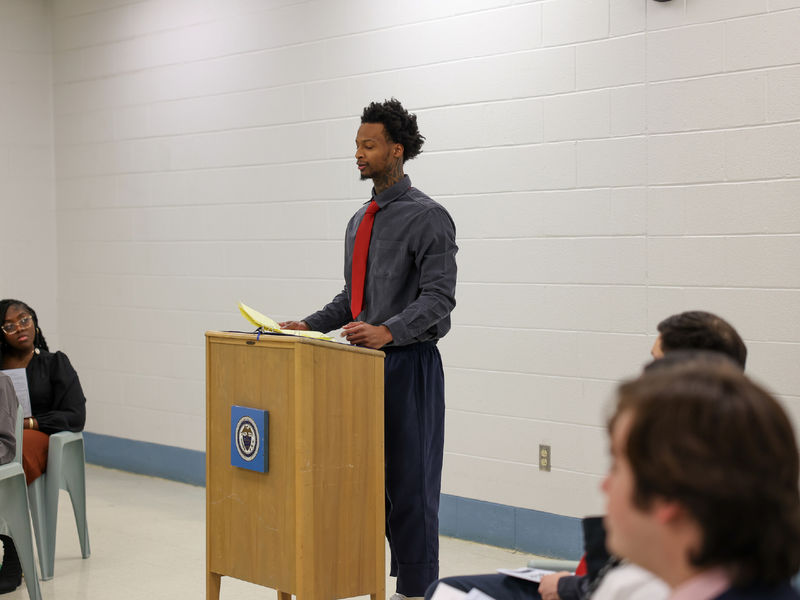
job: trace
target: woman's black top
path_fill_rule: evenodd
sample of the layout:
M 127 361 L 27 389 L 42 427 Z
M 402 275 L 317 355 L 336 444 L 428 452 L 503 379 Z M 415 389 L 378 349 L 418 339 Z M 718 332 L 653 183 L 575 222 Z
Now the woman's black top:
M 78 376 L 66 355 L 59 351 L 52 353 L 42 350 L 33 355 L 26 369 L 33 418 L 37 419 L 39 431 L 50 434 L 62 431 L 82 431 L 85 423 L 85 399 Z

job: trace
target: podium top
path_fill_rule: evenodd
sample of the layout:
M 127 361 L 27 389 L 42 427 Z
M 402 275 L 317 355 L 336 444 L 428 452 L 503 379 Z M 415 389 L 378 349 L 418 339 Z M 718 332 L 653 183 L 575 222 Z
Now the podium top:
M 234 340 L 243 341 L 249 344 L 257 345 L 262 344 L 308 344 L 322 347 L 338 351 L 354 352 L 362 354 L 384 357 L 384 352 L 377 350 L 335 342 L 320 340 L 298 336 L 274 333 L 263 333 L 259 335 L 252 333 L 225 331 L 212 331 L 205 332 L 207 340 L 215 339 L 226 340 Z

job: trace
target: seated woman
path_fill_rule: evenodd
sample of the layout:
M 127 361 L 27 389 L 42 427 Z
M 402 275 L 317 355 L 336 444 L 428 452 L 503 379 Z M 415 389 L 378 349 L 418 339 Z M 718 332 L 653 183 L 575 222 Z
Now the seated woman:
M 60 352 L 50 353 L 34 310 L 22 301 L 10 299 L 0 300 L 0 358 L 2 369 L 25 368 L 28 382 L 32 416 L 25 419 L 23 437 L 23 465 L 28 485 L 46 471 L 49 435 L 61 431 L 82 431 L 85 421 L 85 399 L 77 374 L 64 353 Z
M 82 431 L 85 421 L 85 399 L 77 374 L 64 353 L 60 352 L 50 353 L 34 310 L 22 301 L 11 299 L 0 300 L 0 363 L 3 369 L 25 368 L 32 411 L 32 416 L 25 419 L 22 444 L 23 464 L 26 480 L 29 485 L 45 471 L 47 466 L 49 435 L 62 431 Z M 2 536 L 7 555 L 12 544 L 10 538 Z M 0 594 L 3 589 L 4 578 L 0 575 Z

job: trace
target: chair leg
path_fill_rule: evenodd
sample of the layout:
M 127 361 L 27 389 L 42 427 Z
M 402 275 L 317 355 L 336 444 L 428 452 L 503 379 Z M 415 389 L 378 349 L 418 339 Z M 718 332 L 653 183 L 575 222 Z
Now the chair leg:
M 90 548 L 86 510 L 85 464 L 84 444 L 82 435 L 69 432 L 63 432 L 50 435 L 47 472 L 35 489 L 37 493 L 34 521 L 38 520 L 37 531 L 37 539 L 40 551 L 39 555 L 43 580 L 53 578 L 54 572 L 59 494 L 61 489 L 68 491 L 72 504 L 83 558 L 90 557 Z
M 42 581 L 51 579 L 53 575 L 52 568 L 47 558 L 52 553 L 48 537 L 48 526 L 46 512 L 46 482 L 47 476 L 44 472 L 40 477 L 33 481 L 28 487 L 28 494 L 31 514 L 38 553 L 41 576 Z
M 27 502 L 23 503 L 21 499 L 26 498 L 26 486 L 24 476 L 21 475 L 13 486 L 19 486 L 20 490 L 15 490 L 11 497 L 15 499 L 4 498 L 4 516 L 7 522 L 8 528 L 18 553 L 24 576 L 29 597 L 32 600 L 42 600 L 36 568 Z
M 84 559 L 91 555 L 86 510 L 86 498 L 84 450 L 82 439 L 79 443 L 71 443 L 65 446 L 64 450 L 66 466 L 63 471 L 65 487 L 70 496 L 76 523 L 82 555 Z
M 54 574 L 55 551 L 58 514 L 58 503 L 62 471 L 60 462 L 48 461 L 48 467 L 44 484 L 45 493 L 44 498 L 45 522 L 46 526 L 45 530 L 44 557 L 44 564 L 42 577 L 48 579 L 52 578 Z

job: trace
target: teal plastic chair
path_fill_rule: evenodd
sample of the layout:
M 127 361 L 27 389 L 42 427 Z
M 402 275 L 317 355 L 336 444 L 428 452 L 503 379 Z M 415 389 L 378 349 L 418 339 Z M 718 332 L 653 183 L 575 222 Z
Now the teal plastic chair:
M 23 423 L 22 410 L 18 409 L 16 429 L 16 455 L 14 461 L 0 466 L 0 519 L 5 521 L 21 562 L 28 594 L 31 600 L 41 600 L 41 595 L 34 557 L 33 541 L 29 517 L 29 507 L 27 489 L 24 472 L 22 466 L 22 437 Z
M 60 432 L 51 435 L 49 441 L 47 470 L 29 486 L 31 513 L 38 550 L 41 575 L 42 580 L 48 580 L 53 577 L 54 569 L 59 493 L 62 488 L 70 495 L 77 527 L 82 556 L 86 560 L 90 555 L 90 546 L 86 512 L 85 463 L 84 440 L 81 432 Z
M 528 567 L 554 571 L 558 572 L 565 571 L 574 573 L 579 564 L 579 561 L 564 559 L 555 559 L 543 557 L 537 557 L 529 561 Z

